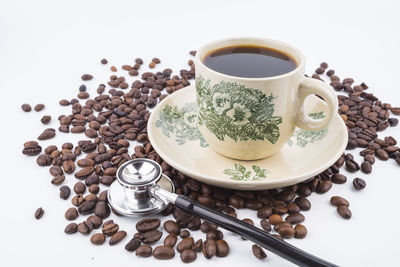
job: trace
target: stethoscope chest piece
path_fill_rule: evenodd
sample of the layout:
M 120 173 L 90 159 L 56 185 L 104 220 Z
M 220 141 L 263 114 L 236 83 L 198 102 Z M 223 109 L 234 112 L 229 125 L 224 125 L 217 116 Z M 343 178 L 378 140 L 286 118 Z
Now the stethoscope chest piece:
M 122 215 L 129 216 L 143 216 L 155 214 L 160 212 L 167 207 L 169 202 L 167 198 L 159 197 L 151 192 L 158 187 L 170 192 L 174 192 L 174 186 L 171 180 L 166 176 L 162 174 L 162 170 L 159 164 L 151 160 L 145 159 L 136 159 L 127 162 L 120 166 L 117 172 L 117 182 L 114 182 L 110 187 L 108 193 L 108 200 L 113 209 Z

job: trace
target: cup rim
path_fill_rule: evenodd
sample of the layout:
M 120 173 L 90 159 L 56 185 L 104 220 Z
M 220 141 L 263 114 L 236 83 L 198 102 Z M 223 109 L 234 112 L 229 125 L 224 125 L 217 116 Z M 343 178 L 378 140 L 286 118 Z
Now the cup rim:
M 205 44 L 198 49 L 196 53 L 195 58 L 196 65 L 201 64 L 203 68 L 212 73 L 223 77 L 243 81 L 267 81 L 285 78 L 294 74 L 305 67 L 305 58 L 303 54 L 300 50 L 293 46 L 285 42 L 269 38 L 255 37 L 231 37 L 229 38 L 223 38 L 209 42 Z M 214 70 L 206 66 L 203 62 L 200 57 L 205 51 L 208 52 L 217 49 L 217 46 L 213 49 L 205 49 L 210 46 L 214 46 L 233 41 L 243 41 L 244 45 L 247 41 L 250 45 L 252 41 L 269 43 L 273 43 L 280 47 L 278 48 L 270 47 L 286 53 L 292 57 L 296 60 L 297 66 L 294 70 L 286 73 L 274 76 L 257 78 L 245 77 L 234 76 L 222 73 Z M 288 49 L 284 49 L 285 47 L 291 50 L 295 52 L 295 53 L 287 51 Z M 223 46 L 220 47 L 229 47 L 229 45 Z M 265 45 L 266 48 L 271 46 Z

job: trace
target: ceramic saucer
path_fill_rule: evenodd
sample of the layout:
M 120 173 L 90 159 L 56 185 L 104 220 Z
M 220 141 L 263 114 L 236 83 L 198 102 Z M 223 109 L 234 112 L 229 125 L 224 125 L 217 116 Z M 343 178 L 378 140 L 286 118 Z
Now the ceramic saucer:
M 211 150 L 196 126 L 195 85 L 190 85 L 174 93 L 166 98 L 153 110 L 148 123 L 148 135 L 154 149 L 172 167 L 193 178 L 206 183 L 222 187 L 243 190 L 260 190 L 287 186 L 301 182 L 323 171 L 332 165 L 342 154 L 347 144 L 347 128 L 338 113 L 327 128 L 317 131 L 308 131 L 296 128 L 294 134 L 283 147 L 279 153 L 265 159 L 250 161 L 237 160 L 225 157 Z M 315 96 L 309 96 L 304 103 L 304 110 L 310 116 L 316 119 L 324 117 L 326 110 L 324 102 Z

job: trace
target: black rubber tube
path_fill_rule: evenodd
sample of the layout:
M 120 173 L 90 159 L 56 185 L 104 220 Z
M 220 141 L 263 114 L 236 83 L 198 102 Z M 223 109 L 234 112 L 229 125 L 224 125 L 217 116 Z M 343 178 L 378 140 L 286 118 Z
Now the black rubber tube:
M 240 235 L 247 239 L 276 254 L 299 266 L 338 266 L 310 254 L 290 244 L 272 236 L 272 235 L 264 231 L 239 220 L 201 205 L 197 203 L 193 200 L 183 196 L 178 196 L 175 202 L 175 205 L 186 212 L 196 215 L 221 227 L 227 230 Z

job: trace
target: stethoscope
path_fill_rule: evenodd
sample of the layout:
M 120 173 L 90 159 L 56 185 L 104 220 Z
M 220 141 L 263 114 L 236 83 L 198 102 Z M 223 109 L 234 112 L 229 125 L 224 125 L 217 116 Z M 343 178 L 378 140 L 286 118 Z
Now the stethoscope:
M 133 159 L 120 166 L 117 172 L 117 181 L 110 186 L 108 193 L 108 200 L 113 209 L 122 215 L 129 216 L 145 216 L 158 213 L 165 209 L 170 202 L 185 212 L 198 216 L 223 228 L 239 235 L 286 259 L 299 266 L 337 266 L 333 264 L 312 255 L 290 244 L 279 239 L 264 231 L 232 217 L 221 213 L 201 205 L 189 198 L 174 193 L 175 188 L 170 178 L 162 174 L 161 166 L 157 162 L 147 159 Z

